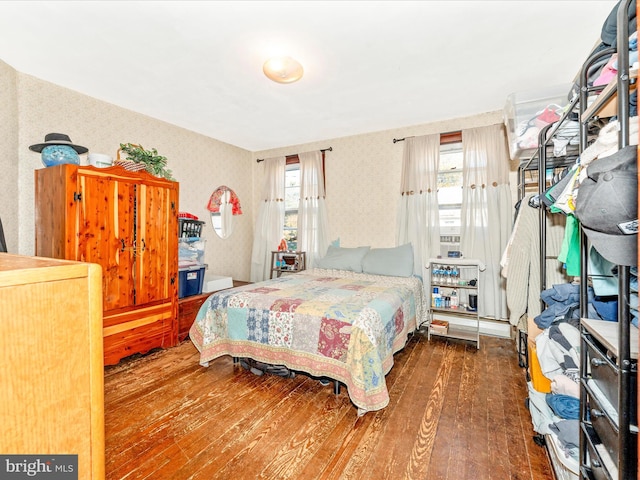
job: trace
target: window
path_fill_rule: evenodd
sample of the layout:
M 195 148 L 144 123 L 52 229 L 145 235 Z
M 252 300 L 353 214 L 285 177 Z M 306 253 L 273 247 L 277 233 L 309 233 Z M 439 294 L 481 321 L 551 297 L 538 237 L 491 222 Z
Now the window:
M 441 142 L 438 177 L 438 197 L 440 225 L 441 242 L 454 243 L 458 243 L 460 234 L 461 226 L 462 182 L 463 154 L 461 141 L 455 141 L 450 143 Z
M 285 179 L 285 220 L 283 228 L 283 236 L 287 243 L 288 250 L 294 251 L 298 251 L 298 211 L 300 199 L 301 185 L 300 158 L 296 155 L 286 156 Z M 322 160 L 323 178 L 324 176 L 324 150 L 321 150 L 322 154 Z
M 285 173 L 285 220 L 283 229 L 283 233 L 289 250 L 296 251 L 298 243 L 298 211 L 300 196 L 300 165 L 296 158 L 296 163 L 287 162 Z

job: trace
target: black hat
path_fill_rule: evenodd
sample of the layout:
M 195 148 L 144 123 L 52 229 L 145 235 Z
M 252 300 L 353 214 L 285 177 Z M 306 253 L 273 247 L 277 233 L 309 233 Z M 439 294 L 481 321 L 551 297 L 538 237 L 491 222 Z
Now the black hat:
M 599 158 L 587 166 L 587 177 L 580 184 L 577 190 L 575 215 L 581 223 L 587 236 L 600 255 L 610 262 L 618 265 L 633 266 L 638 264 L 637 230 L 638 224 L 638 207 L 637 146 L 633 145 L 622 148 L 610 156 Z
M 30 146 L 29 149 L 36 152 L 42 152 L 43 148 L 52 145 L 67 145 L 71 147 L 79 154 L 87 153 L 88 149 L 82 146 L 74 145 L 71 141 L 70 137 L 66 134 L 54 133 L 50 133 L 45 136 L 44 143 L 35 144 Z

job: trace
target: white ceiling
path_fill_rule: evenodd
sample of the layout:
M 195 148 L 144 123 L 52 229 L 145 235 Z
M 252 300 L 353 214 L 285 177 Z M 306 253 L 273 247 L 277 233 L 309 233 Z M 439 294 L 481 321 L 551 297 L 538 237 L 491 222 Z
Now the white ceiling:
M 599 37 L 603 22 L 617 1 L 506 0 L 500 1 L 295 1 L 43 1 L 0 1 L 0 59 L 16 70 L 252 151 L 256 151 L 414 125 L 503 109 L 507 94 L 571 82 Z M 262 63 L 272 55 L 285 53 L 301 61 L 306 75 L 297 83 L 282 85 L 271 82 L 262 73 Z

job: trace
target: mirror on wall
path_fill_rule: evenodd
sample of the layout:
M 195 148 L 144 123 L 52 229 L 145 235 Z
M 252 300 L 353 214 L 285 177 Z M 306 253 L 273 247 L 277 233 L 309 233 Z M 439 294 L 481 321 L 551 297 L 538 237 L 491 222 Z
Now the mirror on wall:
M 235 192 L 229 187 L 223 185 L 215 189 L 210 198 L 207 208 L 210 212 L 213 229 L 221 239 L 228 239 L 233 232 L 234 226 L 234 217 L 242 214 L 240 202 Z

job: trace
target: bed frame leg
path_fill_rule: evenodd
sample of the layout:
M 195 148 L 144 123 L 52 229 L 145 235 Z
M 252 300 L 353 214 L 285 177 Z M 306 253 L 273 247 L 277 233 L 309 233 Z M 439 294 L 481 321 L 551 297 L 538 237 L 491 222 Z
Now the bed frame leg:
M 340 382 L 336 380 L 334 380 L 334 393 L 335 395 L 339 395 L 340 393 Z

